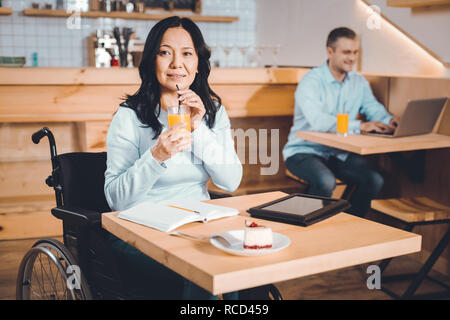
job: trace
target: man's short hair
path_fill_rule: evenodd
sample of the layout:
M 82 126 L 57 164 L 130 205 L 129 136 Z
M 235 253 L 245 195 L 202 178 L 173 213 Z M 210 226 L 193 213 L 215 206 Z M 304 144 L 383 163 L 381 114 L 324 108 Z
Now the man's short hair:
M 357 35 L 354 31 L 346 27 L 340 27 L 332 30 L 329 34 L 327 40 L 326 46 L 335 49 L 336 45 L 336 41 L 337 42 L 339 38 L 344 38 L 355 39 Z

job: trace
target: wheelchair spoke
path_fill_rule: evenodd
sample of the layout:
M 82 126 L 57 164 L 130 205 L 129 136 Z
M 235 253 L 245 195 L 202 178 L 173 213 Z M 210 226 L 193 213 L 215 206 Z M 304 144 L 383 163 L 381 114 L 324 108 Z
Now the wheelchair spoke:
M 52 285 L 54 289 L 55 298 L 59 298 L 58 291 L 59 293 L 58 286 L 58 277 L 61 277 L 61 281 L 63 281 L 62 276 L 61 276 L 58 268 L 48 259 L 49 263 L 49 272 L 51 276 L 52 281 Z M 51 250 L 51 251 L 55 256 L 58 261 L 61 261 L 61 258 L 58 252 L 54 250 Z M 56 275 L 54 275 L 53 268 L 54 267 L 56 267 Z M 61 298 L 64 299 L 64 297 Z
M 56 279 L 55 279 L 53 271 L 53 264 L 47 257 L 48 267 L 49 265 L 48 279 L 50 282 L 53 288 L 53 293 L 55 300 L 58 300 L 58 292 Z M 58 271 L 57 274 L 59 273 Z
M 46 282 L 47 283 L 50 282 L 50 286 L 53 288 L 53 292 L 55 292 L 55 290 L 54 285 L 50 279 L 49 275 L 48 275 L 47 271 L 44 266 L 44 263 L 42 263 L 41 254 L 39 256 L 41 265 L 40 265 L 42 272 L 43 270 L 42 275 L 43 275 L 42 279 L 44 283 L 44 287 Z M 54 298 L 54 295 L 52 294 L 50 294 L 49 298 Z M 44 278 L 44 272 L 46 276 L 46 281 Z M 48 259 L 47 262 L 49 262 Z
M 43 261 L 42 260 L 42 254 L 39 254 L 39 267 L 41 276 L 41 280 L 42 286 L 44 290 L 45 295 L 45 299 L 49 299 L 51 298 L 51 294 L 48 294 L 48 292 L 47 287 L 49 286 L 48 282 L 48 278 Z
M 55 298 L 59 300 L 68 300 L 66 284 L 62 275 L 59 269 L 54 263 L 50 263 L 50 273 L 52 276 L 53 286 L 54 288 Z M 53 268 L 56 268 L 56 272 L 53 272 Z M 55 256 L 56 256 L 59 261 L 57 253 Z
M 46 285 L 44 277 L 44 271 L 42 267 L 42 261 L 40 253 L 39 255 L 38 253 L 39 263 L 40 269 L 39 267 L 41 277 L 40 278 L 40 283 L 42 286 L 43 291 L 45 299 L 47 299 L 48 298 L 46 294 Z
M 53 262 L 49 259 L 47 255 L 44 255 L 44 262 L 42 258 L 42 254 L 39 254 L 39 259 L 41 278 L 41 284 L 44 292 L 48 293 L 44 298 L 55 300 L 59 299 L 60 292 L 66 290 L 58 290 L 58 283 L 56 278 L 54 274 L 53 268 L 56 267 Z M 56 274 L 59 273 L 58 269 Z
M 29 285 L 30 291 L 35 295 L 36 295 L 41 299 L 43 299 L 45 295 L 43 294 L 45 291 L 41 282 L 40 280 L 39 282 L 39 277 L 35 268 L 33 268 L 31 278 L 30 276 Z M 33 280 L 33 275 L 38 285 L 39 293 L 35 291 L 35 287 L 33 284 L 36 282 L 34 281 Z M 32 299 L 32 297 L 29 298 Z

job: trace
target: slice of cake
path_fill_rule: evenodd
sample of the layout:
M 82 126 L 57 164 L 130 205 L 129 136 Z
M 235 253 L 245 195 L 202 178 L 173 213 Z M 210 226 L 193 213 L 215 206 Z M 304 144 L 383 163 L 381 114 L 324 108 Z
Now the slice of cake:
M 246 221 L 246 225 L 244 231 L 244 246 L 243 244 L 244 249 L 266 249 L 272 247 L 273 237 L 271 228 L 266 227 L 258 224 L 254 222 L 250 222 L 252 223 Z

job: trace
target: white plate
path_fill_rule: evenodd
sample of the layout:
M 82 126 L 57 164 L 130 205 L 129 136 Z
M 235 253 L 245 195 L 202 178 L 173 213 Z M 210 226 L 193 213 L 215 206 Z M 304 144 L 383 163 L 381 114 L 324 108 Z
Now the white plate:
M 276 252 L 281 250 L 285 248 L 289 245 L 291 241 L 287 236 L 277 233 L 273 232 L 273 243 L 271 248 L 263 249 L 243 249 L 244 230 L 232 230 L 222 233 L 226 239 L 232 238 L 234 240 L 231 245 L 227 245 L 224 241 L 216 238 L 210 240 L 211 244 L 217 248 L 226 252 L 234 255 L 247 256 L 254 256 L 263 255 Z

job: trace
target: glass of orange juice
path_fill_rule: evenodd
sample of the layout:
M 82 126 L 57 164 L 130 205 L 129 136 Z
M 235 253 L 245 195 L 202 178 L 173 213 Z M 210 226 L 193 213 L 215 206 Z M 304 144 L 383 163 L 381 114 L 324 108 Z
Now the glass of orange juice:
M 169 128 L 178 123 L 182 122 L 186 123 L 186 127 L 183 129 L 190 133 L 191 129 L 190 116 L 190 112 L 189 107 L 180 105 L 176 106 L 169 106 L 167 107 L 168 117 L 168 124 Z
M 347 136 L 348 134 L 348 129 L 349 115 L 346 113 L 338 113 L 337 116 L 337 135 L 342 136 Z

